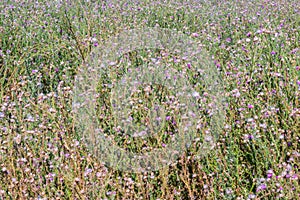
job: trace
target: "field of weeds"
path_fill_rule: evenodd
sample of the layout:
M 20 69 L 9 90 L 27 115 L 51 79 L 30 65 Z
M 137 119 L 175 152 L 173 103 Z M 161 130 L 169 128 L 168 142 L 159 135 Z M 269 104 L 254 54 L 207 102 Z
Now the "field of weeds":
M 300 199 L 300 94 L 300 2 L 296 0 L 233 1 L 179 0 L 152 1 L 148 0 L 106 0 L 56 0 L 50 1 L 36 0 L 1 0 L 0 5 L 0 199 L 147 199 L 151 200 L 174 199 Z M 101 57 L 95 58 L 96 53 L 113 51 L 113 41 L 123 45 L 139 44 L 137 48 L 116 56 L 111 56 L 109 62 Z M 173 152 L 172 148 L 179 151 L 169 164 L 163 163 L 163 155 L 150 157 L 142 164 L 133 158 L 137 154 L 147 155 L 157 149 L 161 152 Z M 159 45 L 175 47 L 182 42 L 178 35 L 185 39 L 180 47 L 191 50 L 189 40 L 196 48 L 195 52 L 182 50 L 184 56 L 170 48 L 155 48 Z M 88 87 L 95 92 L 95 102 L 81 96 L 77 89 Z M 83 110 L 74 109 L 82 99 L 81 106 L 91 105 L 83 102 L 94 102 L 96 106 Z M 126 152 L 118 157 L 109 155 L 118 147 Z M 83 71 L 84 86 L 75 82 Z M 200 59 L 195 59 L 197 52 L 208 52 Z M 162 163 L 155 167 L 151 159 Z M 154 46 L 144 45 L 150 41 L 154 42 Z M 187 135 L 192 137 L 190 142 L 186 143 Z M 144 30 L 135 32 L 135 38 L 130 35 L 135 30 Z M 208 141 L 211 148 L 203 148 Z M 94 120 L 98 128 L 92 128 Z M 94 65 L 101 66 L 98 72 Z M 186 61 L 189 56 L 194 62 Z M 180 145 L 173 141 L 183 141 Z

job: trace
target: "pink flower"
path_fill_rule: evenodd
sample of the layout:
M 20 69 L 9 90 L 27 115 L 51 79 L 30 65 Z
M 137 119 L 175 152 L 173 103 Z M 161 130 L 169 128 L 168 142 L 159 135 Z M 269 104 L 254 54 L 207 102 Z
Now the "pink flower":
M 192 33 L 191 36 L 194 37 L 198 37 L 200 35 L 197 33 Z
M 248 104 L 248 108 L 251 109 L 255 107 L 251 104 Z

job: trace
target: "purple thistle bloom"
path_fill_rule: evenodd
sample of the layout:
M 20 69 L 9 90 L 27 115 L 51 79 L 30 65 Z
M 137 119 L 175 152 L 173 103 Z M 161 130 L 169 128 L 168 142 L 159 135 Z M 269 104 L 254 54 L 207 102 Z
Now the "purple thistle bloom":
M 273 174 L 272 173 L 268 173 L 267 176 L 268 178 L 272 178 Z
M 292 176 L 290 174 L 286 174 L 285 178 L 290 178 Z
M 198 37 L 200 35 L 197 33 L 192 33 L 191 36 L 194 37 Z
M 274 170 L 268 170 L 267 172 L 267 176 L 268 178 L 272 178 L 273 174 L 274 174 L 273 171 Z
M 93 170 L 89 168 L 85 170 L 84 175 L 85 176 L 86 176 L 92 172 Z
M 256 192 L 257 190 L 257 192 L 261 190 L 265 190 L 267 188 L 265 184 L 260 185 L 258 186 Z
M 248 108 L 251 109 L 255 107 L 251 104 L 248 104 Z
M 296 174 L 295 173 L 292 177 L 293 180 L 297 180 L 298 179 L 298 175 Z
M 191 64 L 189 62 L 187 65 L 188 69 L 191 69 Z

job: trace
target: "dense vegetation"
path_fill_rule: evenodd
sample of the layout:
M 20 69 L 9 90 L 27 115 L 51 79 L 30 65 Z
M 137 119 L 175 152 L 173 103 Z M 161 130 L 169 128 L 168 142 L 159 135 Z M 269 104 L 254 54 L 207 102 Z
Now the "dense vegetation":
M 178 1 L 174 0 L 158 1 L 143 0 L 139 1 L 111 1 L 65 0 L 47 1 L 1 0 L 0 5 L 0 199 L 276 199 L 300 199 L 300 125 L 299 121 L 300 111 L 299 102 L 300 80 L 300 1 L 195 1 Z M 180 31 L 200 43 L 211 55 L 212 60 L 222 79 L 227 103 L 225 121 L 213 150 L 199 157 L 196 144 L 189 149 L 172 165 L 156 171 L 137 173 L 120 171 L 107 166 L 93 154 L 79 136 L 75 124 L 72 108 L 74 81 L 76 75 L 93 50 L 100 48 L 105 41 L 123 31 L 142 27 L 158 27 Z M 99 111 L 104 113 L 101 123 L 103 128 L 110 127 L 117 133 L 109 132 L 119 146 L 137 151 L 142 148 L 143 139 L 135 140 L 118 134 L 110 117 L 109 106 Z M 154 50 L 130 52 L 123 57 L 136 64 L 148 63 L 149 57 L 161 56 L 164 52 Z M 99 106 L 107 100 L 108 90 L 100 90 Z M 160 147 L 160 139 L 146 143 L 151 150 L 151 145 Z M 171 67 L 177 65 L 167 57 L 166 61 Z M 156 89 L 156 95 L 164 95 L 165 90 Z M 170 123 L 165 130 L 176 130 Z M 204 112 L 203 119 L 209 118 Z M 168 138 L 162 136 L 168 143 Z M 201 92 L 200 99 L 204 98 Z

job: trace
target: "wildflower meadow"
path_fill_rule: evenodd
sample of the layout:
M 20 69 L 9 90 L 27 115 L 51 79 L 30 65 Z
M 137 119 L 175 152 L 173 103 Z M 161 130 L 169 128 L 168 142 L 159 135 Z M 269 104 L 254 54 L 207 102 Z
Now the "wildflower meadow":
M 30 199 L 34 200 L 59 199 L 116 199 L 169 200 L 234 199 L 240 200 L 263 199 L 300 199 L 300 1 L 293 0 L 100 0 L 1 0 L 0 5 L 0 199 Z

